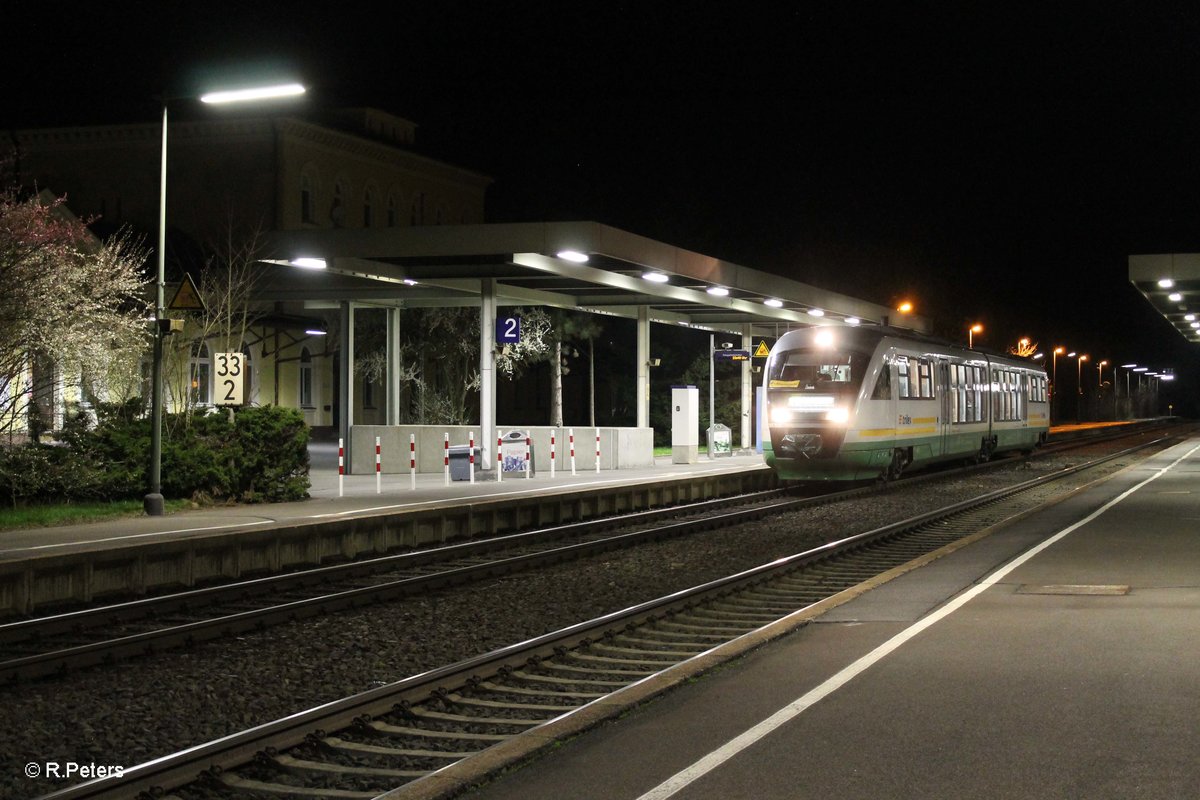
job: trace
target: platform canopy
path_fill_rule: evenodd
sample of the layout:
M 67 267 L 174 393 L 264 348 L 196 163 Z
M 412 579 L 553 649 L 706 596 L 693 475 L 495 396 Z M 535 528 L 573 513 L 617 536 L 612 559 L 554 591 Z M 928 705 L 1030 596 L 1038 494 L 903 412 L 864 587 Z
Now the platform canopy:
M 1129 255 L 1129 280 L 1137 289 L 1180 333 L 1188 342 L 1200 342 L 1200 253 L 1183 254 Z
M 498 306 L 533 305 L 570 308 L 636 319 L 642 307 L 654 321 L 742 335 L 749 324 L 754 335 L 775 336 L 790 327 L 819 324 L 893 324 L 927 332 L 928 321 L 883 306 L 704 255 L 594 222 L 529 223 L 290 231 L 273 233 L 271 264 L 307 264 L 313 269 L 290 269 L 263 287 L 263 299 L 302 301 L 311 309 L 348 301 L 407 307 L 478 306 L 481 282 L 490 280 Z

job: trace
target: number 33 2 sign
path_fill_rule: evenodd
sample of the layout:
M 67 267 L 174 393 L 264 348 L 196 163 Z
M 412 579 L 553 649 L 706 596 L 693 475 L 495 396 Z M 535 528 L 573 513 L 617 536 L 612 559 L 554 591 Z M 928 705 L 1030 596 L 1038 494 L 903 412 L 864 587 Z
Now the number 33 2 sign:
M 223 405 L 230 406 L 243 404 L 243 386 L 245 357 L 243 353 L 215 353 L 215 372 L 214 405 Z

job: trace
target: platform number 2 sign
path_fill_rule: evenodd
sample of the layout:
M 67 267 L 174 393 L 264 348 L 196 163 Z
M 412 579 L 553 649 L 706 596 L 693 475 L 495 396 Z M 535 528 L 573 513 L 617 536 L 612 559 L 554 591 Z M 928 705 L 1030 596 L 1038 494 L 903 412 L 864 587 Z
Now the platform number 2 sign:
M 243 353 L 215 353 L 215 389 L 214 405 L 241 405 L 243 401 L 243 388 L 245 357 Z

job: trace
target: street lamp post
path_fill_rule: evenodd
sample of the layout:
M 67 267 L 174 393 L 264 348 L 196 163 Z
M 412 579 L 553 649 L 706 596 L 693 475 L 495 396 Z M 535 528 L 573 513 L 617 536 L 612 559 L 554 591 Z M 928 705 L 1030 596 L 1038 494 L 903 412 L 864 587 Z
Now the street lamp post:
M 1076 415 L 1076 423 L 1082 421 L 1081 418 L 1083 392 L 1082 387 L 1082 363 L 1088 360 L 1087 354 L 1080 354 L 1077 360 L 1077 392 Z
M 1051 400 L 1051 416 L 1057 418 L 1054 413 L 1058 394 L 1057 381 L 1057 357 L 1065 352 L 1065 347 L 1058 346 L 1053 349 L 1052 358 Z
M 163 339 L 170 322 L 165 318 L 165 271 L 168 137 L 168 102 L 173 99 L 186 99 L 164 96 L 161 126 L 161 155 L 156 288 L 151 398 L 152 410 L 151 448 L 149 477 L 150 491 L 144 496 L 143 505 L 146 515 L 161 516 L 164 512 L 164 500 L 161 490 L 162 419 L 163 411 L 162 377 Z M 302 84 L 289 84 L 206 94 L 199 98 L 203 103 L 222 104 L 301 95 L 306 91 Z
M 975 323 L 968 328 L 969 342 L 969 349 L 973 349 L 973 337 L 974 335 L 983 331 L 983 327 L 980 323 Z

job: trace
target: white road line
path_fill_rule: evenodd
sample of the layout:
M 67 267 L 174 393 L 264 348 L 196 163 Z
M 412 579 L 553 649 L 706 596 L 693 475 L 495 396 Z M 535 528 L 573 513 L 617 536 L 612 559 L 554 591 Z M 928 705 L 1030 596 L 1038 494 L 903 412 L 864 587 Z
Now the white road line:
M 1011 572 L 1044 550 L 1100 516 L 1146 485 L 1160 477 L 1199 450 L 1198 446 L 1112 500 L 1085 518 L 1064 529 L 1017 557 L 975 586 L 865 655 L 769 717 L 639 797 L 638 800 L 665 800 L 777 729 L 840 688 L 864 671 L 928 628 L 945 618 L 985 591 L 998 583 Z
M 78 546 L 98 543 L 126 541 L 135 539 L 176 534 L 197 532 L 254 526 L 274 523 L 276 520 L 267 519 L 259 521 L 236 523 L 205 527 L 190 528 L 134 534 L 98 539 L 59 543 L 0 550 L 0 555 L 14 553 L 57 548 Z

